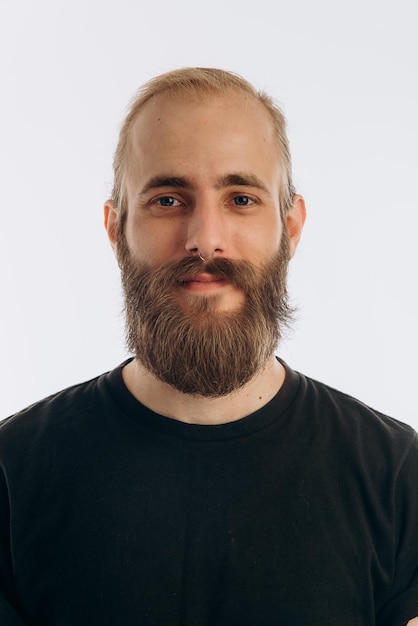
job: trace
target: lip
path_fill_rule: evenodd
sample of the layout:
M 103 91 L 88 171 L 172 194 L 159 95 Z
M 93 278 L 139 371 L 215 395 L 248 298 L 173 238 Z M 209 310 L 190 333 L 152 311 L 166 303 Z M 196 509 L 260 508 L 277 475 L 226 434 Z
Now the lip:
M 230 284 L 229 281 L 222 277 L 211 274 L 206 273 L 203 273 L 187 278 L 186 278 L 180 282 L 180 286 L 185 289 L 189 291 L 206 293 L 212 291 L 222 288 Z

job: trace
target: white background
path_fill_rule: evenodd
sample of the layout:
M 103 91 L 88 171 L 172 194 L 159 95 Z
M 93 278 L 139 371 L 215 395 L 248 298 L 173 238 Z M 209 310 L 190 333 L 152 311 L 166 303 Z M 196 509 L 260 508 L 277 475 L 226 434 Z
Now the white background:
M 52 392 L 110 369 L 125 358 L 123 321 L 118 272 L 102 226 L 102 206 L 112 184 L 111 161 L 119 127 L 128 102 L 140 84 L 156 74 L 181 66 L 216 66 L 238 72 L 280 101 L 287 115 L 297 189 L 306 197 L 309 216 L 301 246 L 292 266 L 290 291 L 300 310 L 294 330 L 279 352 L 293 367 L 356 396 L 376 408 L 418 427 L 417 394 L 417 297 L 418 47 L 418 4 L 416 0 L 257 0 L 213 0 L 202 3 L 197 0 L 116 1 L 96 0 L 0 0 L 0 113 L 1 235 L 0 413 L 3 417 Z

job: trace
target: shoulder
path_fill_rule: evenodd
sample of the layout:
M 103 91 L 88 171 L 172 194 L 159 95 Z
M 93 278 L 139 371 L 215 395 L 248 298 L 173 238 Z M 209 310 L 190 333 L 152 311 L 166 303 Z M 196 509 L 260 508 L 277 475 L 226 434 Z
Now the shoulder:
M 392 460 L 402 463 L 409 453 L 418 454 L 417 435 L 412 427 L 398 419 L 381 413 L 352 396 L 307 376 L 299 374 L 300 378 L 299 392 L 296 401 L 296 409 L 305 415 L 312 427 L 318 430 L 325 439 L 329 439 L 329 443 L 351 446 L 358 452 L 370 457 L 375 453 L 383 459 Z
M 68 405 L 73 407 L 89 395 L 96 385 L 100 375 L 90 380 L 70 386 L 38 401 L 5 419 L 0 424 L 0 430 L 8 430 L 33 419 L 41 419 L 50 412 L 51 409 L 65 409 Z
M 299 373 L 301 383 L 300 386 L 300 398 L 310 405 L 311 409 L 321 415 L 331 415 L 338 419 L 353 426 L 360 426 L 366 428 L 374 428 L 400 434 L 405 434 L 409 439 L 414 433 L 414 429 L 397 417 L 391 417 L 369 406 L 360 400 L 340 390 L 334 388 L 324 383 Z
M 89 380 L 66 388 L 29 406 L 0 422 L 0 459 L 4 455 L 15 454 L 17 450 L 28 451 L 37 447 L 48 441 L 62 439 L 63 441 L 74 432 L 78 431 L 91 421 L 91 416 L 100 415 L 107 404 L 106 398 L 108 394 L 106 382 L 106 373 Z

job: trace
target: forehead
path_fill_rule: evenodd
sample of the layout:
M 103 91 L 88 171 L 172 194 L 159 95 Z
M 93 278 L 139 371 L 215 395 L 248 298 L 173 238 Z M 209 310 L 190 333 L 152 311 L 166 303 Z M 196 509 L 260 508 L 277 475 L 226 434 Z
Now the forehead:
M 150 141 L 158 139 L 163 135 L 166 139 L 175 133 L 185 135 L 189 129 L 204 131 L 209 128 L 222 128 L 226 131 L 233 132 L 239 129 L 242 134 L 246 129 L 261 134 L 264 141 L 275 138 L 275 130 L 273 120 L 266 107 L 252 95 L 243 91 L 232 90 L 225 93 L 169 93 L 165 92 L 150 99 L 138 113 L 132 125 L 129 138 L 131 147 L 135 147 L 139 140 Z
M 126 173 L 129 179 L 153 175 L 157 169 L 174 174 L 196 174 L 204 172 L 209 176 L 223 174 L 228 170 L 247 171 L 274 169 L 276 175 L 279 158 L 275 129 L 271 116 L 266 107 L 250 94 L 243 92 L 229 92 L 224 94 L 161 94 L 148 101 L 137 115 L 131 129 L 127 154 Z

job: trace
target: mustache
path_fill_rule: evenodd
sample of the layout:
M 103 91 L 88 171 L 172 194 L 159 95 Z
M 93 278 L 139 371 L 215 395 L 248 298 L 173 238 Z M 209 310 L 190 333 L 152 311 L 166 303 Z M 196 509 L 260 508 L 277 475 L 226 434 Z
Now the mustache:
M 133 280 L 138 283 L 146 283 L 151 280 L 155 286 L 156 285 L 163 289 L 178 286 L 187 281 L 200 274 L 205 273 L 225 279 L 234 286 L 240 289 L 250 290 L 256 286 L 259 279 L 259 271 L 250 263 L 246 261 L 236 261 L 226 258 L 215 258 L 208 261 L 203 261 L 197 257 L 191 257 L 174 262 L 166 263 L 158 267 L 151 267 L 147 265 L 143 265 L 135 269 L 130 267 L 132 273 L 129 282 Z
M 247 288 L 257 279 L 257 273 L 253 266 L 247 262 L 241 261 L 233 261 L 227 258 L 215 258 L 208 261 L 203 261 L 198 258 L 190 258 L 173 264 L 172 268 L 173 274 L 177 276 L 177 283 L 192 278 L 198 274 L 205 273 L 225 279 L 234 286 L 242 289 Z

